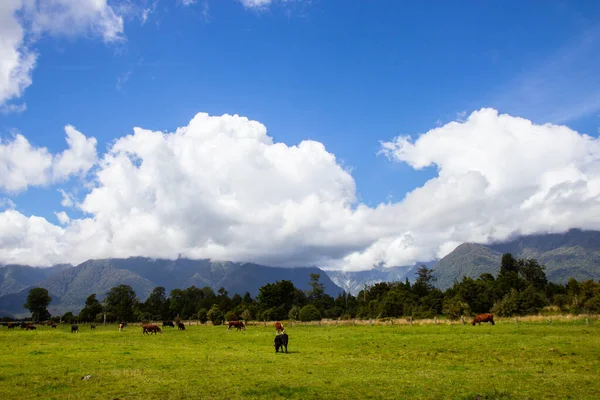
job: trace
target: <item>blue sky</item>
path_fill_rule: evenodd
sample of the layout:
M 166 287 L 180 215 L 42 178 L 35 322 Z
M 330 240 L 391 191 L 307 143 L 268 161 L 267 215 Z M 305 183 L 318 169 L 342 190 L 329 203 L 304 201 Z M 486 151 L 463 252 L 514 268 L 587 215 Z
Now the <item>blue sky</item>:
M 292 146 L 309 139 L 322 143 L 344 168 L 349 168 L 355 182 L 358 201 L 372 208 L 381 203 L 397 202 L 439 174 L 435 163 L 419 169 L 402 159 L 392 160 L 380 153 L 382 141 L 392 141 L 396 136 L 410 135 L 413 139 L 447 123 L 464 121 L 474 111 L 487 107 L 540 124 L 561 123 L 582 134 L 597 136 L 600 122 L 600 5 L 596 2 L 440 2 L 275 0 L 261 7 L 249 7 L 236 0 L 201 0 L 186 6 L 181 1 L 134 1 L 128 2 L 110 1 L 105 5 L 124 18 L 121 40 L 105 41 L 91 30 L 76 32 L 44 30 L 36 37 L 26 35 L 27 46 L 38 54 L 30 85 L 19 95 L 6 100 L 5 104 L 26 104 L 26 111 L 0 113 L 0 136 L 8 142 L 16 131 L 25 136 L 34 147 L 45 147 L 53 155 L 66 149 L 64 126 L 70 123 L 86 136 L 96 138 L 99 159 L 117 138 L 133 133 L 133 127 L 169 132 L 186 125 L 199 111 L 215 116 L 237 114 L 264 124 L 273 140 Z M 57 223 L 53 213 L 60 208 L 60 188 L 82 194 L 87 190 L 75 177 L 58 185 L 33 185 L 17 193 L 6 192 L 1 197 L 10 198 L 16 210 L 26 216 L 37 215 Z M 76 208 L 69 210 L 71 218 L 84 215 Z

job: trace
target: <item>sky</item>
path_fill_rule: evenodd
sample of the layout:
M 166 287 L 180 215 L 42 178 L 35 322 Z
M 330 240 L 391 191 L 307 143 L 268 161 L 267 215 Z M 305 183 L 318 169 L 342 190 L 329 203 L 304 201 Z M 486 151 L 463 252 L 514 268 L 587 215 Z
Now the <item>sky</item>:
M 184 257 L 253 262 L 282 266 L 318 266 L 330 269 L 357 270 L 413 264 L 441 258 L 463 242 L 489 243 L 527 234 L 565 231 L 571 228 L 600 229 L 600 6 L 599 2 L 406 2 L 383 0 L 1 0 L 0 5 L 0 264 L 14 263 L 43 266 L 66 262 L 76 264 L 92 258 L 141 256 L 168 258 Z

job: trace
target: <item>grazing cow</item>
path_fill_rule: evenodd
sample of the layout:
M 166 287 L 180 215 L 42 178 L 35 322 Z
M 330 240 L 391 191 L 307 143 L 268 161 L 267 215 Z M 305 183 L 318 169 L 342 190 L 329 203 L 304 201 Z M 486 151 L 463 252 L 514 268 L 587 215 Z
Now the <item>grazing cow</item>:
M 57 327 L 57 324 L 56 323 L 52 323 L 51 327 L 54 329 L 58 328 Z
M 25 324 L 27 323 L 23 322 L 20 324 L 20 328 L 22 329 L 26 329 L 27 326 L 31 324 L 29 323 Z
M 285 333 L 281 333 L 283 334 L 276 335 L 274 342 L 276 353 L 279 352 L 280 347 L 282 351 L 282 353 L 285 347 L 285 353 L 287 353 L 288 339 L 288 335 Z
M 174 328 L 175 326 L 173 321 L 164 321 L 163 323 L 163 327 L 170 327 Z
M 71 333 L 75 332 L 78 333 L 79 331 L 78 325 L 74 324 L 71 327 Z
M 181 322 L 177 322 L 178 330 L 185 330 L 185 325 Z
M 480 323 L 478 324 L 481 325 L 481 322 L 491 322 L 492 325 L 495 325 L 493 318 L 493 315 L 489 313 L 485 313 L 487 314 L 480 314 L 475 317 L 472 322 L 472 324 L 474 327 L 476 323 Z
M 13 329 L 17 326 L 19 325 L 17 323 L 9 322 L 7 326 L 8 326 L 8 329 Z
M 36 330 L 36 327 L 33 325 L 27 325 L 26 330 Z
M 93 331 L 94 330 L 96 329 L 96 325 L 95 324 L 91 324 L 90 327 Z
M 280 334 L 284 334 L 285 332 L 284 328 L 282 324 L 283 323 L 277 322 L 275 324 L 276 333 L 279 335 Z
M 151 333 L 156 334 L 157 332 L 162 334 L 162 331 L 160 327 L 154 324 L 146 324 L 142 325 L 142 327 L 143 331 L 141 332 L 144 334 L 149 334 Z
M 244 330 L 246 329 L 245 325 L 243 321 L 229 321 L 229 323 L 228 330 L 232 328 L 233 327 L 238 329 L 236 330 Z
M 122 330 L 125 326 L 125 324 L 121 323 L 119 323 L 118 326 L 119 332 L 123 331 Z

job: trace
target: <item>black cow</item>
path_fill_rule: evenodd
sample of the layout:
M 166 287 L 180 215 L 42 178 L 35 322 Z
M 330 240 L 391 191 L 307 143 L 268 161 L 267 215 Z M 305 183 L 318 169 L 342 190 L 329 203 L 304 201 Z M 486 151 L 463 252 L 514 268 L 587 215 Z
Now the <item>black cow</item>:
M 74 333 L 72 332 L 77 332 L 78 334 L 79 330 L 78 325 L 73 324 L 71 327 L 71 332 Z
M 173 328 L 175 327 L 174 322 L 172 321 L 164 321 L 163 323 L 163 327 L 165 327 L 169 326 Z
M 93 331 L 94 330 L 96 329 L 96 325 L 95 324 L 91 324 L 90 327 Z
M 285 333 L 278 335 L 275 337 L 274 344 L 276 350 L 276 354 L 279 350 L 281 347 L 282 353 L 285 346 L 285 353 L 287 353 L 288 339 L 288 335 Z
M 181 330 L 185 330 L 185 326 L 182 322 L 178 322 L 177 325 L 178 325 L 178 329 Z

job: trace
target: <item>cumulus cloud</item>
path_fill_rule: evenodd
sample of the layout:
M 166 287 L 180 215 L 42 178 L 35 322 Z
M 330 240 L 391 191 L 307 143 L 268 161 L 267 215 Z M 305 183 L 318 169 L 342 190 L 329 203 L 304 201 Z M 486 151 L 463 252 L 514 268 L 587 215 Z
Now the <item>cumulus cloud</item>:
M 66 212 L 62 211 L 60 212 L 55 212 L 55 214 L 57 218 L 61 225 L 65 225 L 69 223 L 70 219 L 70 218 Z
M 263 124 L 236 115 L 210 116 L 200 112 L 187 125 L 168 133 L 135 128 L 132 134 L 116 139 L 93 170 L 93 186 L 77 206 L 87 218 L 60 217 L 61 227 L 42 218 L 25 216 L 13 209 L 0 213 L 0 262 L 51 263 L 80 262 L 90 258 L 141 256 L 175 258 L 180 253 L 187 257 L 256 262 L 274 265 L 314 265 L 351 270 L 368 269 L 374 265 L 395 266 L 442 257 L 464 241 L 485 242 L 505 239 L 517 234 L 563 231 L 573 227 L 600 229 L 600 141 L 560 125 L 537 125 L 525 119 L 499 114 L 493 109 L 476 110 L 462 122 L 452 122 L 421 135 L 414 141 L 402 136 L 381 144 L 383 153 L 393 161 L 405 163 L 416 169 L 437 165 L 438 174 L 398 202 L 371 208 L 357 201 L 354 178 L 320 142 L 306 140 L 292 147 L 272 140 Z M 73 204 L 71 197 L 64 192 L 63 205 Z
M 33 147 L 24 135 L 17 134 L 10 140 L 0 141 L 0 189 L 12 193 L 16 193 L 24 190 L 29 186 L 42 186 L 63 181 L 74 175 L 84 176 L 97 160 L 96 146 L 97 142 L 95 138 L 87 138 L 72 126 L 68 125 L 65 129 L 68 148 L 60 154 L 53 155 L 44 147 Z
M 37 62 L 37 52 L 31 48 L 31 43 L 44 34 L 59 36 L 72 36 L 84 34 L 101 37 L 105 42 L 114 42 L 123 39 L 123 17 L 116 12 L 115 8 L 108 5 L 106 0 L 1 0 L 0 5 L 0 61 L 0 105 L 4 105 L 4 110 L 13 111 L 23 111 L 19 105 L 4 104 L 22 96 L 25 90 L 32 82 L 32 72 Z

